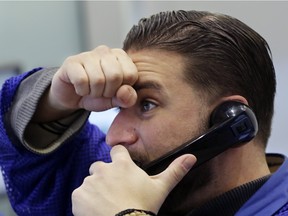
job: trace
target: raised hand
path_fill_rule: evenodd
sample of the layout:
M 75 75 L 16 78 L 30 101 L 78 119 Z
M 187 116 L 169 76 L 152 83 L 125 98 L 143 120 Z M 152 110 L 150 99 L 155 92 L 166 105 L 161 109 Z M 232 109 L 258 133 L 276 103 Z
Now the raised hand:
M 111 152 L 112 162 L 110 163 L 98 162 L 93 163 L 90 168 L 90 176 L 86 177 L 82 185 L 74 191 L 72 195 L 73 211 L 75 216 L 89 215 L 106 216 L 111 216 L 125 209 L 132 208 L 147 210 L 157 213 L 168 194 L 187 173 L 196 161 L 196 158 L 192 155 L 184 155 L 174 160 L 166 170 L 159 174 L 154 176 L 149 176 L 133 162 L 127 150 L 122 145 L 117 145 L 112 148 Z
M 50 90 L 48 94 L 48 105 L 53 108 L 66 111 L 69 110 L 85 109 L 91 111 L 102 111 L 117 106 L 124 107 L 128 107 L 132 105 L 136 102 L 137 96 L 135 91 L 131 86 L 135 83 L 138 78 L 137 68 L 127 54 L 121 49 L 111 49 L 106 46 L 102 45 L 89 52 L 85 52 L 74 56 L 68 57 L 60 68 L 56 73 L 53 78 Z

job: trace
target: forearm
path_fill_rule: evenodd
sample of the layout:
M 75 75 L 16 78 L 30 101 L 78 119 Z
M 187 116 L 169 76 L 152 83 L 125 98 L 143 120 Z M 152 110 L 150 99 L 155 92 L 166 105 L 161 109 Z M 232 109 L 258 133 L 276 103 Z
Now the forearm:
M 57 115 L 57 110 L 52 108 L 47 101 L 44 101 L 46 97 L 45 94 L 49 88 L 53 76 L 57 70 L 57 68 L 52 68 L 48 69 L 45 69 L 31 75 L 21 82 L 9 113 L 7 115 L 7 125 L 10 125 L 12 130 L 14 133 L 25 147 L 34 152 L 41 153 L 48 153 L 54 150 L 58 147 L 84 124 L 90 112 L 79 111 L 70 116 L 71 113 L 66 113 L 67 118 L 60 118 L 65 115 L 63 112 Z M 45 128 L 45 122 L 48 124 L 53 124 L 53 120 L 57 119 L 59 124 L 64 125 L 60 131 L 55 131 Z M 58 118 L 52 118 L 54 114 Z
M 11 124 L 11 126 L 18 137 L 22 137 L 24 133 L 25 128 L 30 121 L 31 121 L 32 117 L 36 111 L 37 105 L 41 97 L 50 84 L 53 76 L 56 70 L 56 69 L 45 69 L 31 75 L 21 82 L 14 97 L 10 110 L 7 114 L 8 125 Z
M 51 102 L 50 85 L 49 85 L 43 93 L 37 104 L 37 107 L 32 117 L 31 122 L 34 123 L 42 123 L 54 121 L 65 118 L 71 116 L 74 112 L 78 111 L 74 109 L 61 109 L 56 106 Z

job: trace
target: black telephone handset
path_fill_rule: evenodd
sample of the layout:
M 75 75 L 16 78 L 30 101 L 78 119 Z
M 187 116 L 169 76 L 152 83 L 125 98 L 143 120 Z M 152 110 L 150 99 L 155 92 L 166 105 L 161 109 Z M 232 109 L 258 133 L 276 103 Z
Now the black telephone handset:
M 211 128 L 204 134 L 195 139 L 189 141 L 148 164 L 142 167 L 149 175 L 154 175 L 159 173 L 166 169 L 173 160 L 182 155 L 188 153 L 194 154 L 197 159 L 196 163 L 192 169 L 197 167 L 216 156 L 227 149 L 237 144 L 248 142 L 255 137 L 258 130 L 258 125 L 257 120 L 251 108 L 244 104 L 234 101 L 227 101 L 216 108 L 213 112 L 210 118 L 210 122 Z

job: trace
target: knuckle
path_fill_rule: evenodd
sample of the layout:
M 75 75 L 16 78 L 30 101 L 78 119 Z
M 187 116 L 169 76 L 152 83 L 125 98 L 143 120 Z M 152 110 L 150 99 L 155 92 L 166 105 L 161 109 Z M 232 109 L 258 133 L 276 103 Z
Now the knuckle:
M 136 76 L 134 71 L 129 71 L 125 73 L 125 79 L 124 77 L 125 81 L 125 84 L 131 84 L 131 85 L 135 83 L 137 80 L 137 76 Z
M 100 86 L 104 85 L 106 81 L 104 76 L 98 76 L 93 82 L 91 85 L 94 87 Z
M 123 55 L 127 55 L 127 54 L 123 49 L 117 48 L 113 48 L 112 51 L 113 53 Z
M 122 78 L 123 76 L 120 72 L 119 70 L 116 70 L 110 74 L 107 78 L 108 80 L 109 78 L 109 82 L 113 83 L 117 83 L 122 82 Z
M 76 80 L 75 78 L 74 84 L 77 86 L 81 86 L 85 85 L 88 81 L 88 78 L 85 76 L 79 76 Z
M 73 201 L 75 199 L 79 196 L 80 192 L 80 188 L 76 188 L 74 191 L 73 190 L 71 196 Z
M 91 175 L 86 177 L 85 177 L 83 181 L 83 185 L 89 185 L 91 180 L 89 179 L 91 179 Z M 79 190 L 80 190 L 80 189 L 79 188 Z
M 75 62 L 77 58 L 74 54 L 73 56 L 71 56 L 67 57 L 64 61 L 64 64 L 69 64 Z
M 74 86 L 75 92 L 80 96 L 84 96 L 90 93 L 88 92 L 90 91 L 89 88 L 88 81 L 85 80 L 85 78 L 81 78 L 76 80 L 75 80 L 72 82 Z
M 89 56 L 89 52 L 83 52 L 76 55 L 72 55 L 66 58 L 65 61 L 66 62 L 77 62 L 81 61 L 81 59 L 85 58 L 88 54 Z
M 100 45 L 96 47 L 93 51 L 106 52 L 110 50 L 110 48 L 108 46 L 104 45 Z
M 95 162 L 91 165 L 89 169 L 89 173 L 92 175 L 94 173 L 102 173 L 104 169 L 105 163 L 101 161 L 96 161 L 98 162 Z M 85 180 L 88 181 L 90 176 L 86 177 L 84 180 L 85 182 Z

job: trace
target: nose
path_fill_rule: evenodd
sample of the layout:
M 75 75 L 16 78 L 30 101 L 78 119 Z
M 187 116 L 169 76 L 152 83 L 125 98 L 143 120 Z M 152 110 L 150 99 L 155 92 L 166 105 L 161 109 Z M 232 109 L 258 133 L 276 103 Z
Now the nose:
M 111 125 L 107 133 L 106 140 L 107 144 L 111 146 L 118 145 L 118 144 L 125 145 L 129 145 L 134 144 L 137 140 L 138 139 L 136 131 L 136 124 L 135 119 L 132 114 L 130 109 L 122 109 L 117 115 Z

